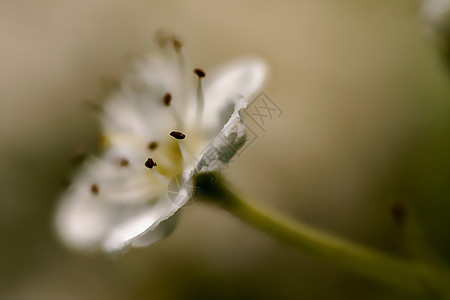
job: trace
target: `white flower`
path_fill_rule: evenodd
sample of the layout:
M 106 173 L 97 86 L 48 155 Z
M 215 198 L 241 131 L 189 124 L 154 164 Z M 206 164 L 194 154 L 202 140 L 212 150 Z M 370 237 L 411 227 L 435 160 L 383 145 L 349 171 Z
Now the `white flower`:
M 168 194 L 168 186 L 171 179 L 179 177 L 183 182 L 199 172 L 213 171 L 222 167 L 245 141 L 245 127 L 239 113 L 262 87 L 266 71 L 265 64 L 255 59 L 243 59 L 228 65 L 215 72 L 207 72 L 205 77 L 203 70 L 186 68 L 179 46 L 174 42 L 175 49 L 166 49 L 161 56 L 150 56 L 134 64 L 131 71 L 123 77 L 120 88 L 105 103 L 100 118 L 105 144 L 104 149 L 100 156 L 89 158 L 75 175 L 70 186 L 62 195 L 56 214 L 56 228 L 61 237 L 69 246 L 79 249 L 101 249 L 106 252 L 116 252 L 132 246 L 136 247 L 148 245 L 171 232 L 175 225 L 179 209 L 189 200 L 193 188 L 188 184 L 181 184 L 175 192 Z

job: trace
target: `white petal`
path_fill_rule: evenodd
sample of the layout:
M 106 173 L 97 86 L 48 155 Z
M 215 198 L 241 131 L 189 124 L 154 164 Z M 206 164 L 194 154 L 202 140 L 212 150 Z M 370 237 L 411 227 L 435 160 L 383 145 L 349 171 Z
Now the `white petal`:
M 96 201 L 92 195 L 85 191 L 87 189 L 77 188 L 75 192 L 65 194 L 57 210 L 56 220 L 56 227 L 60 236 L 65 243 L 73 248 L 82 249 L 95 249 L 100 240 L 104 237 L 114 219 L 110 216 L 110 212 L 106 210 L 102 202 Z
M 247 103 L 252 100 L 260 92 L 266 76 L 267 68 L 264 62 L 257 59 L 248 58 L 239 60 L 225 66 L 217 71 L 207 75 L 204 79 L 204 96 L 205 102 L 202 123 L 207 131 L 210 138 L 216 136 L 223 128 L 225 124 L 229 119 L 232 113 L 236 113 L 236 106 L 240 106 L 240 108 L 246 107 Z
M 144 166 L 140 155 L 126 148 L 115 147 L 103 154 L 102 158 L 93 158 L 89 159 L 75 177 L 72 184 L 66 192 L 62 195 L 56 216 L 56 226 L 61 236 L 69 246 L 76 248 L 97 248 L 109 234 L 112 228 L 126 222 L 147 209 L 153 207 L 155 200 L 166 194 L 166 186 L 149 174 L 149 170 Z M 129 162 L 128 167 L 120 167 L 120 157 L 125 157 Z M 93 185 L 97 186 L 98 192 L 91 191 Z
M 203 121 L 210 137 L 213 137 L 208 145 L 200 155 L 200 158 L 195 168 L 195 172 L 205 172 L 218 170 L 227 164 L 230 160 L 243 145 L 246 140 L 246 132 L 245 125 L 240 115 L 241 110 L 247 106 L 248 102 L 252 100 L 261 89 L 266 73 L 266 65 L 259 60 L 251 59 L 246 59 L 235 62 L 225 67 L 219 75 L 212 76 L 212 81 L 209 82 L 205 91 L 205 108 Z
M 125 222 L 116 225 L 107 236 L 102 246 L 104 251 L 110 253 L 118 252 L 130 245 L 137 247 L 146 246 L 171 233 L 176 223 L 176 218 L 172 219 L 174 214 L 185 204 L 189 197 L 184 193 L 180 193 L 179 197 L 173 201 L 170 197 L 166 196 L 159 199 L 155 206 L 141 211 L 141 213 L 136 215 Z
M 132 239 L 133 239 L 145 232 L 154 225 L 161 216 L 166 211 L 167 207 L 162 201 L 158 201 L 153 207 L 145 208 L 139 211 L 128 219 L 121 222 L 117 222 L 112 226 L 110 231 L 103 242 L 102 245 L 103 250 L 110 253 L 119 251 L 125 247 L 131 244 Z
M 244 144 L 246 141 L 246 127 L 239 113 L 245 107 L 245 103 L 241 103 L 236 106 L 234 111 L 222 130 L 208 145 L 205 150 L 201 153 L 200 158 L 195 167 L 195 172 L 207 172 L 219 170 L 224 167 Z
M 174 214 L 174 215 L 163 221 L 153 230 L 148 230 L 143 234 L 134 239 L 132 243 L 132 247 L 143 247 L 147 246 L 172 233 L 176 227 L 180 213 L 178 212 Z
M 150 56 L 144 60 L 137 62 L 132 70 L 123 78 L 120 89 L 110 96 L 104 106 L 105 113 L 101 117 L 103 130 L 107 133 L 133 135 L 143 138 L 152 138 L 157 139 L 177 127 L 176 120 L 174 116 L 174 112 L 182 117 L 184 113 L 187 102 L 192 101 L 186 94 L 183 89 L 187 76 L 181 76 L 180 70 L 175 61 L 162 57 Z M 166 107 L 163 102 L 163 98 L 166 93 L 170 93 L 172 97 L 172 101 L 170 107 Z

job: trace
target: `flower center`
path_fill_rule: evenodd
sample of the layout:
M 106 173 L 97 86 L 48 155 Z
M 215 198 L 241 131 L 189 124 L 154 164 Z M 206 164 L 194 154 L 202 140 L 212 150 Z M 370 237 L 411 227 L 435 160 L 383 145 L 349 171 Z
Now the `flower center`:
M 145 141 L 143 136 L 115 133 L 106 134 L 103 138 L 102 143 L 105 148 L 114 149 L 114 146 L 125 147 L 124 153 L 112 153 L 119 168 L 118 172 L 132 172 L 131 170 L 141 169 L 148 188 L 153 190 L 152 198 L 156 198 L 166 191 L 170 180 L 194 166 L 196 157 L 206 145 L 207 140 L 201 122 L 204 109 L 204 98 L 202 86 L 202 80 L 206 75 L 205 70 L 196 67 L 193 71 L 197 78 L 195 110 L 189 111 L 181 108 L 178 97 L 189 97 L 189 89 L 187 85 L 185 64 L 181 49 L 183 44 L 177 39 L 172 37 L 171 41 L 176 54 L 178 65 L 179 87 L 175 90 L 170 90 L 161 95 L 159 102 L 161 113 L 169 112 L 169 118 L 161 116 L 162 125 L 154 130 L 167 130 L 168 121 L 175 127 L 172 131 L 164 132 L 155 135 L 154 139 Z M 94 195 L 104 194 L 102 189 L 93 181 L 90 192 Z

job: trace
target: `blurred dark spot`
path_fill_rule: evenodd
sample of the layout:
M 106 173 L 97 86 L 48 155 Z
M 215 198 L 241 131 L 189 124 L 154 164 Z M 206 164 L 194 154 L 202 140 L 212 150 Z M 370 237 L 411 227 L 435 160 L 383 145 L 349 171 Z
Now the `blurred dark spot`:
M 119 163 L 121 167 L 127 167 L 129 165 L 129 161 L 127 159 L 123 158 L 119 161 L 121 162 Z
M 179 52 L 180 51 L 182 47 L 182 43 L 178 38 L 174 37 L 172 37 L 172 43 L 175 50 L 175 51 Z
M 171 103 L 172 95 L 170 93 L 166 93 L 163 98 L 163 101 L 165 106 L 169 106 Z
M 94 183 L 94 184 L 91 185 L 91 193 L 94 195 L 98 195 L 99 193 L 99 189 L 98 185 Z
M 393 204 L 390 209 L 390 213 L 394 221 L 398 224 L 403 224 L 406 218 L 407 214 L 407 210 L 406 206 L 402 203 L 401 202 L 397 202 Z
M 151 141 L 148 145 L 148 149 L 152 151 L 153 151 L 158 147 L 158 143 L 154 141 L 152 143 Z

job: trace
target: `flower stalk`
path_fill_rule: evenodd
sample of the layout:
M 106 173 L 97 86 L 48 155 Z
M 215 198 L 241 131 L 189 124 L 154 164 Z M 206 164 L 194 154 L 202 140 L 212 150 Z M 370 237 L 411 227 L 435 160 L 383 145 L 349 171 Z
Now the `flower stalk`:
M 444 299 L 450 299 L 450 279 L 447 270 L 418 261 L 412 261 L 393 256 L 334 236 L 315 229 L 258 204 L 247 202 L 229 189 L 228 185 L 217 176 L 210 174 L 197 175 L 197 185 L 208 201 L 218 205 L 236 217 L 258 229 L 303 251 L 336 265 L 354 272 L 415 293 L 419 293 Z

